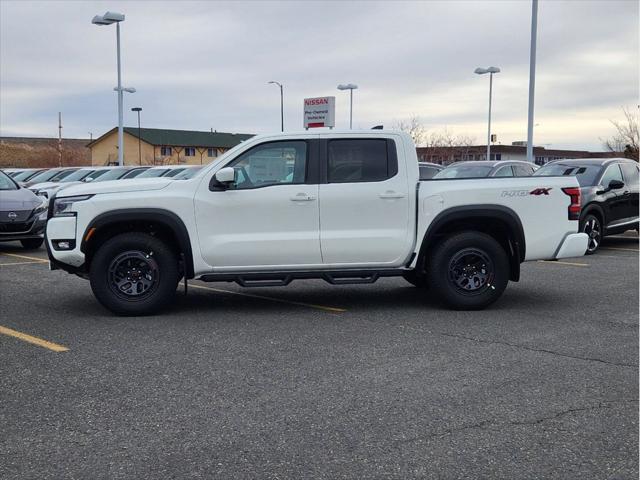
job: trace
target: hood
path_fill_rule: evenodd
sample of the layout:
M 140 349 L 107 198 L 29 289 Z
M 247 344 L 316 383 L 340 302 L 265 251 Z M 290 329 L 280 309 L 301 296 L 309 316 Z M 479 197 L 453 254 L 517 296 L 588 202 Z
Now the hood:
M 32 210 L 43 203 L 43 199 L 28 189 L 22 188 L 17 190 L 0 190 L 0 210 L 5 211 L 14 211 Z
M 172 179 L 156 178 L 144 178 L 142 179 L 118 180 L 99 182 L 82 183 L 78 185 L 72 185 L 67 188 L 62 189 L 59 193 L 58 197 L 66 197 L 80 195 L 114 193 L 137 191 L 141 191 L 160 190 L 172 183 Z
M 56 182 L 42 182 L 40 183 L 35 184 L 31 185 L 28 185 L 28 188 L 32 190 L 48 189 L 53 187 L 57 187 L 63 184 Z

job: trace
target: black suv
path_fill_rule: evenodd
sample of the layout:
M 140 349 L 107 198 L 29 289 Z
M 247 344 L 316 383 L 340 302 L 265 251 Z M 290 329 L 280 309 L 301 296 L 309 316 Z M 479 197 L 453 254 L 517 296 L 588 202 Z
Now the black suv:
M 560 160 L 549 163 L 535 172 L 534 176 L 575 175 L 580 185 L 582 207 L 580 217 L 580 231 L 587 233 L 590 237 L 586 254 L 592 254 L 597 250 L 604 236 L 618 234 L 631 229 L 639 230 L 639 169 L 638 162 L 622 158 L 611 158 L 609 159 L 580 159 Z
M 0 170 L 0 241 L 20 241 L 25 248 L 32 249 L 38 248 L 43 244 L 45 224 L 48 204 L 43 198 L 36 195 L 28 189 L 21 187 L 11 178 Z

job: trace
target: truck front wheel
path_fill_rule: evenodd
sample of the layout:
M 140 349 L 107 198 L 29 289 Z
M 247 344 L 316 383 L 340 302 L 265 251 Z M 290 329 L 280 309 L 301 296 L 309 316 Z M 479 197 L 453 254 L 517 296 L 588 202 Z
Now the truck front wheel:
M 96 252 L 90 265 L 90 283 L 94 294 L 101 304 L 116 314 L 129 316 L 154 314 L 168 305 L 175 294 L 179 278 L 178 263 L 175 253 L 160 239 L 144 233 L 133 232 L 118 235 L 106 241 Z
M 488 235 L 480 232 L 470 231 L 451 235 L 436 247 L 430 256 L 427 266 L 427 281 L 434 291 L 435 297 L 441 299 L 447 306 L 459 310 L 474 310 L 483 309 L 497 300 L 506 288 L 509 277 L 509 260 L 505 251 L 495 239 Z

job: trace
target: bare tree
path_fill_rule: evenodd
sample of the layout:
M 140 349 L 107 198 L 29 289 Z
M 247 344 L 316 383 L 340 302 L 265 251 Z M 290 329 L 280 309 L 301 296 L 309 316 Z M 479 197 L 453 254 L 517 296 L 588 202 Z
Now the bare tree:
M 425 155 L 429 161 L 433 161 L 436 163 L 448 164 L 457 161 L 467 159 L 470 153 L 475 152 L 473 146 L 475 142 L 475 138 L 465 134 L 455 134 L 445 127 L 444 129 L 437 131 L 432 131 L 425 134 L 425 140 L 424 145 L 426 150 Z
M 416 146 L 422 146 L 425 140 L 426 135 L 426 131 L 425 127 L 421 124 L 418 115 L 413 115 L 410 119 L 398 121 L 394 126 L 395 129 L 400 130 L 409 134 L 413 141 Z
M 603 145 L 606 150 L 613 152 L 623 152 L 626 157 L 638 161 L 639 159 L 639 133 L 638 116 L 626 107 L 622 108 L 625 119 L 621 121 L 611 120 L 617 132 L 615 135 L 608 139 L 604 140 Z

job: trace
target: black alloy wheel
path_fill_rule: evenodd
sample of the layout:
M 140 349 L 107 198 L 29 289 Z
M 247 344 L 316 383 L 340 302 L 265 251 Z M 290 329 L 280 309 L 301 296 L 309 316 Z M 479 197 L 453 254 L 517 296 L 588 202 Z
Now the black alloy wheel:
M 581 231 L 589 236 L 587 249 L 585 253 L 589 255 L 595 253 L 598 249 L 602 241 L 602 227 L 600 221 L 596 216 L 589 214 L 584 218 Z
M 448 268 L 448 279 L 461 294 L 470 296 L 482 294 L 486 289 L 491 288 L 494 276 L 494 267 L 493 263 L 486 252 L 478 248 L 465 248 L 456 253 L 450 260 Z

